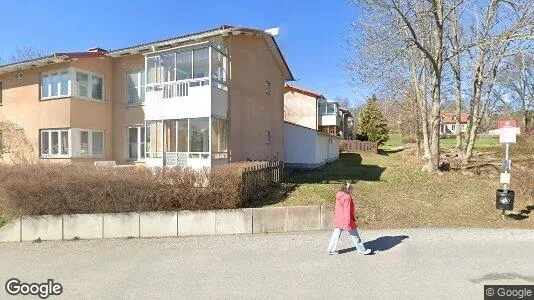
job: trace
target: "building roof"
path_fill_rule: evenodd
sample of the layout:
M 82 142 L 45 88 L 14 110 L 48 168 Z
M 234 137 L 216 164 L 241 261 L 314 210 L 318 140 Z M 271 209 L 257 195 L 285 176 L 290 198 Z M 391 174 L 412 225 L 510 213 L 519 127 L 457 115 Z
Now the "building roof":
M 95 51 L 89 51 L 85 52 L 77 52 L 55 53 L 51 55 L 41 57 L 33 59 L 26 60 L 0 65 L 0 74 L 20 70 L 42 66 L 57 63 L 63 62 L 78 58 L 102 57 L 106 56 L 105 52 Z
M 453 113 L 446 112 L 442 113 L 442 123 L 449 124 L 455 124 L 456 122 L 456 113 Z M 463 124 L 467 124 L 469 115 L 466 113 L 461 113 L 460 123 Z
M 8 64 L 4 65 L 0 65 L 0 74 L 3 73 L 66 61 L 76 57 L 81 58 L 99 56 L 119 57 L 129 55 L 149 52 L 175 46 L 180 43 L 218 36 L 219 35 L 225 36 L 236 35 L 255 35 L 262 36 L 273 53 L 284 75 L 285 80 L 290 81 L 295 80 L 286 61 L 273 35 L 262 30 L 258 29 L 225 25 L 219 27 L 199 32 L 179 36 L 171 38 L 108 51 L 97 47 L 92 48 L 87 52 L 63 53 L 56 53 L 49 56 L 23 61 Z
M 293 90 L 303 94 L 305 94 L 312 97 L 320 98 L 324 98 L 324 96 L 320 93 L 304 88 L 297 86 L 293 84 L 286 83 L 285 85 L 285 89 L 286 91 L 291 90 Z
M 349 109 L 343 107 L 339 107 L 339 110 L 342 111 L 347 114 L 351 117 L 353 117 L 353 116 Z
M 302 125 L 287 121 L 284 121 L 284 123 L 288 124 L 312 131 L 322 135 L 324 135 L 332 138 L 343 139 L 342 137 L 336 135 L 332 135 L 319 130 L 313 129 Z

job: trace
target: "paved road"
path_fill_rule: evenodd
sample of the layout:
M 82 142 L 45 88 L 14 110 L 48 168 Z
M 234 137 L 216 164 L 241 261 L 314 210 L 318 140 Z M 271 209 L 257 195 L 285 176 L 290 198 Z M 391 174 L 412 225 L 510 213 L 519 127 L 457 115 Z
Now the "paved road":
M 382 250 L 371 256 L 360 256 L 354 251 L 331 257 L 324 254 L 330 232 L 150 239 L 134 239 L 0 244 L 0 283 L 2 287 L 9 277 L 16 277 L 26 282 L 42 282 L 51 277 L 63 285 L 64 293 L 59 297 L 48 298 L 93 299 L 243 298 L 312 298 L 371 299 L 388 298 L 483 299 L 483 284 L 534 284 L 534 231 L 508 230 L 458 230 L 399 229 L 383 231 L 363 231 L 362 236 L 376 249 Z M 340 248 L 350 247 L 348 234 L 343 233 Z M 0 299 L 9 298 L 3 286 Z

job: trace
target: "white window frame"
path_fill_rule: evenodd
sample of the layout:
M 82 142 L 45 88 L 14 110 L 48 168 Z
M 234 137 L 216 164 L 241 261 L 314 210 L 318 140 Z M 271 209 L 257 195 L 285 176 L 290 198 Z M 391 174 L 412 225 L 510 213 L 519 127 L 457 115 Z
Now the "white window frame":
M 105 103 L 106 101 L 105 77 L 99 74 L 75 68 L 71 68 L 71 80 L 74 86 L 73 90 L 72 97 L 80 99 L 88 100 L 96 102 L 100 102 Z M 76 73 L 82 73 L 88 75 L 88 82 L 87 86 L 88 90 L 87 92 L 87 96 L 80 96 L 79 93 L 78 86 L 76 82 Z M 100 78 L 102 81 L 102 99 L 93 98 L 92 92 L 93 80 L 93 76 Z
M 127 106 L 143 106 L 145 103 L 146 93 L 146 80 L 147 76 L 146 73 L 147 73 L 145 68 L 140 68 L 142 69 L 139 69 L 127 72 L 126 77 L 126 91 L 125 93 L 126 97 L 125 101 Z M 143 98 L 139 97 L 141 100 L 139 104 L 132 104 L 128 103 L 129 97 L 129 93 L 128 82 L 130 74 L 136 74 L 138 78 L 137 77 L 137 81 L 138 87 L 136 88 L 138 95 L 141 95 L 142 90 L 145 89 L 144 97 Z M 143 80 L 145 81 L 145 85 L 143 87 L 141 84 Z
M 72 128 L 71 131 L 72 131 L 71 135 L 74 134 L 78 134 L 76 135 L 81 136 L 81 132 L 88 132 L 88 153 L 86 154 L 71 153 L 73 158 L 101 158 L 105 157 L 106 153 L 106 135 L 104 130 L 97 130 L 77 128 Z M 103 153 L 101 154 L 93 154 L 93 147 L 92 136 L 94 132 L 97 132 L 102 133 L 103 140 L 102 141 L 103 149 Z M 78 146 L 82 146 L 77 144 L 77 150 L 79 148 Z M 81 140 L 77 139 L 77 143 Z M 72 139 L 71 140 L 71 144 L 73 144 Z
M 72 138 L 70 129 L 62 128 L 56 129 L 43 129 L 39 130 L 39 158 L 70 158 L 72 155 Z M 68 154 L 61 154 L 62 143 L 61 136 L 61 132 L 68 132 Z M 51 137 L 53 132 L 58 132 L 58 154 L 51 154 L 52 146 L 52 141 Z M 48 134 L 48 149 L 49 153 L 43 154 L 42 144 L 43 146 L 42 137 L 43 132 Z
M 69 68 L 64 69 L 60 69 L 47 72 L 40 73 L 40 100 L 49 100 L 70 97 L 72 93 L 72 77 Z M 51 75 L 65 73 L 66 71 L 68 78 L 68 86 L 66 95 L 60 95 L 61 91 L 62 85 L 60 81 L 58 81 L 57 90 L 58 88 L 58 95 L 54 96 L 51 96 L 52 87 L 50 81 Z M 49 82 L 46 88 L 48 96 L 44 97 L 44 93 L 43 92 L 45 87 L 43 85 L 43 77 L 48 76 Z
M 127 127 L 126 136 L 126 157 L 128 161 L 140 162 L 144 162 L 145 160 L 145 156 L 141 156 L 142 150 L 143 146 L 146 154 L 146 129 L 145 124 L 140 124 L 138 125 L 132 125 Z M 137 158 L 131 158 L 129 152 L 130 140 L 129 131 L 133 128 L 137 129 Z M 141 140 L 141 129 L 145 130 L 144 140 Z

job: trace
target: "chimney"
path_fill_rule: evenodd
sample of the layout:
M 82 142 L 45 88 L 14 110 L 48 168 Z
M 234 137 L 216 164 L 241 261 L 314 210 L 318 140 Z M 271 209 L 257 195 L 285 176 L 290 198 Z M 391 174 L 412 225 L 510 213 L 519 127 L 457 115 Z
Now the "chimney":
M 89 49 L 88 48 L 88 52 L 101 53 L 108 53 L 109 51 L 98 47 L 94 47 Z

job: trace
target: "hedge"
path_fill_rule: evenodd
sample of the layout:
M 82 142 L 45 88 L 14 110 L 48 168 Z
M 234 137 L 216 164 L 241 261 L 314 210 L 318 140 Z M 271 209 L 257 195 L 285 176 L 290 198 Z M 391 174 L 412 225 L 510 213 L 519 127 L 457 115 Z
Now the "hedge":
M 157 169 L 153 170 L 141 167 L 97 169 L 93 166 L 81 165 L 29 164 L 13 166 L 0 166 L 0 211 L 5 216 L 35 215 L 52 214 L 112 213 L 142 211 L 162 211 L 227 209 L 243 207 L 242 190 L 242 171 L 247 164 L 233 164 L 216 168 L 211 171 L 196 171 L 186 168 Z

